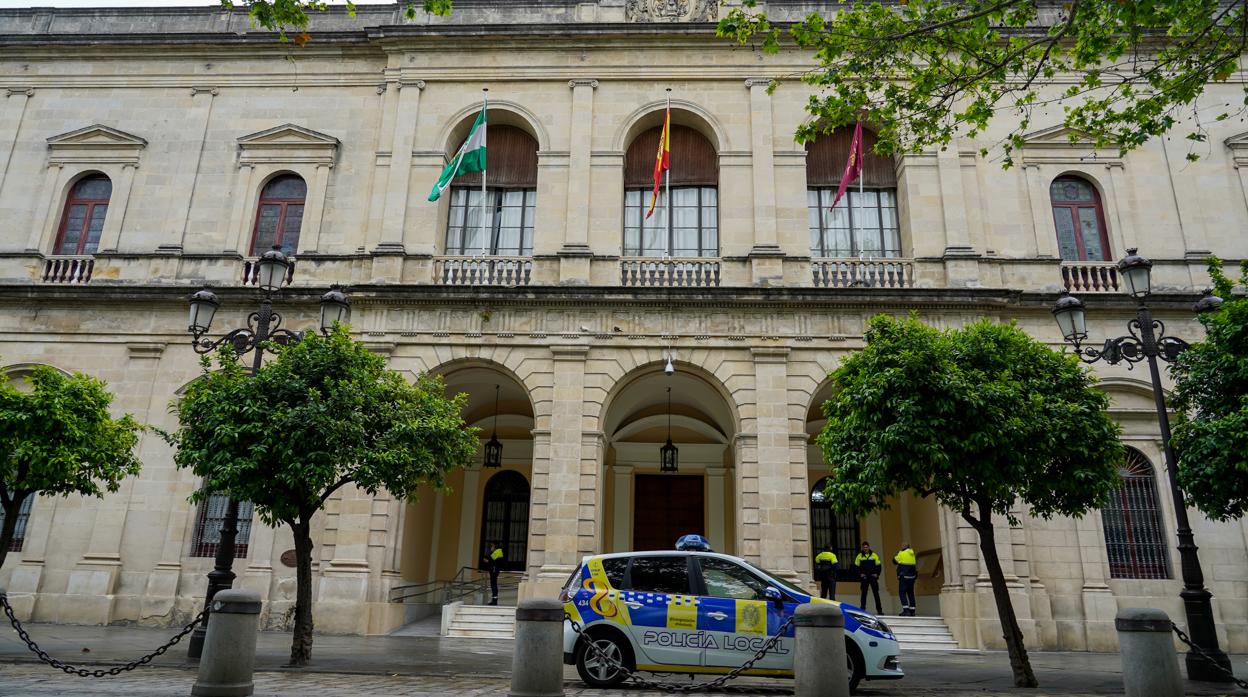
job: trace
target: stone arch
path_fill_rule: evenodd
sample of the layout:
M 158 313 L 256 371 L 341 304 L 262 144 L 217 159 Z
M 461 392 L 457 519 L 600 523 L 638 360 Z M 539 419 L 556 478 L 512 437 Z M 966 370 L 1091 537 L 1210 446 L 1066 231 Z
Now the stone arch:
M 539 153 L 549 150 L 551 146 L 551 140 L 539 117 L 526 107 L 512 101 L 491 99 L 488 104 L 487 117 L 488 124 L 516 126 L 535 138 L 538 144 Z M 448 119 L 436 142 L 436 146 L 451 156 L 467 136 L 481 107 L 479 103 L 473 103 L 461 109 Z
M 606 388 L 598 387 L 605 392 L 601 400 L 586 399 L 586 416 L 594 420 L 599 431 L 606 432 L 607 426 L 605 421 L 613 404 L 629 385 L 644 375 L 662 371 L 665 364 L 667 352 L 656 349 L 633 361 L 616 360 L 602 376 L 611 387 Z M 728 410 L 729 435 L 740 432 L 743 426 L 742 405 L 734 396 L 737 391 L 748 388 L 740 385 L 736 391 L 728 384 L 738 381 L 731 377 L 725 380 L 706 368 L 703 362 L 687 362 L 673 359 L 676 371 L 692 374 L 704 382 L 721 397 Z M 587 380 L 586 389 L 587 393 L 592 389 Z M 597 412 L 591 411 L 596 406 Z
M 711 112 L 693 102 L 674 98 L 671 102 L 673 124 L 684 125 L 697 131 L 709 141 L 718 154 L 732 149 L 722 122 Z M 612 139 L 612 150 L 622 153 L 639 134 L 651 128 L 662 125 L 667 102 L 663 100 L 648 103 L 635 110 L 627 117 Z
M 0 374 L 9 379 L 16 377 L 21 378 L 28 374 L 38 367 L 46 367 L 51 368 L 61 373 L 67 377 L 71 377 L 71 373 L 57 366 L 46 363 L 24 362 L 7 365 L 0 369 Z
M 450 372 L 468 367 L 486 367 L 494 369 L 519 384 L 528 395 L 536 429 L 549 429 L 552 412 L 553 393 L 551 362 L 550 357 L 505 347 L 448 345 L 435 345 L 428 347 L 433 351 L 408 358 L 415 366 L 406 369 L 412 372 L 446 375 Z

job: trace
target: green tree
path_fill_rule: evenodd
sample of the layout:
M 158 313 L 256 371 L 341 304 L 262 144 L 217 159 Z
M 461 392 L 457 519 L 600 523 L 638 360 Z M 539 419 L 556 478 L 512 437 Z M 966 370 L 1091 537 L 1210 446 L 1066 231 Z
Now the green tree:
M 1248 509 L 1248 294 L 1248 262 L 1241 262 L 1239 288 L 1223 273 L 1220 260 L 1213 259 L 1209 268 L 1216 294 L 1225 300 L 1218 310 L 1199 316 L 1207 332 L 1206 338 L 1185 351 L 1172 369 L 1175 385 L 1172 407 L 1178 412 L 1179 418 L 1173 431 L 1172 444 L 1178 455 L 1178 479 L 1190 503 L 1214 520 L 1227 520 L 1242 517 Z
M 229 350 L 219 355 L 215 371 L 206 357 L 204 375 L 190 385 L 175 407 L 180 429 L 168 438 L 178 448 L 174 462 L 203 478 L 204 486 L 191 497 L 198 502 L 217 492 L 254 503 L 257 514 L 268 525 L 284 523 L 292 529 L 296 551 L 297 595 L 290 662 L 295 666 L 307 665 L 311 654 L 313 624 L 311 600 L 312 519 L 332 494 L 350 483 L 373 495 L 383 488 L 399 499 L 413 498 L 422 485 L 444 488 L 446 473 L 470 463 L 479 445 L 475 429 L 466 427 L 461 414 L 467 397 L 446 398 L 441 378 L 422 376 L 411 385 L 397 372 L 386 369 L 385 360 L 351 339 L 344 328 L 338 327 L 327 337 L 311 335 L 284 348 L 253 377 Z
M 129 414 L 113 419 L 109 410 L 113 397 L 101 380 L 79 373 L 68 376 L 50 366 L 36 366 L 26 377 L 28 389 L 22 389 L 0 375 L 0 507 L 3 513 L 3 524 L 0 528 L 0 566 L 4 561 L 15 533 L 19 510 L 27 497 L 38 494 L 67 496 L 71 494 L 102 497 L 105 491 L 116 492 L 123 478 L 139 473 L 140 463 L 134 453 L 141 427 Z
M 253 22 L 256 26 L 279 32 L 282 41 L 286 40 L 286 32 L 290 29 L 297 29 L 301 32 L 294 40 L 301 46 L 310 38 L 303 31 L 309 24 L 308 10 L 327 10 L 332 4 L 326 0 L 220 0 L 221 6 L 228 9 L 238 6 L 247 7 Z M 418 8 L 429 14 L 443 16 L 450 15 L 452 7 L 452 0 L 418 0 L 409 0 L 403 4 L 403 15 L 410 20 L 417 18 Z M 342 4 L 350 16 L 355 16 L 355 3 L 351 0 L 343 0 Z
M 1065 125 L 1091 137 L 1099 147 L 1115 146 L 1126 152 L 1181 124 L 1192 143 L 1188 159 L 1197 159 L 1196 144 L 1207 139 L 1206 124 L 1243 114 L 1245 90 L 1219 107 L 1195 104 L 1211 82 L 1225 81 L 1238 70 L 1248 40 L 1245 0 L 1067 0 L 1063 4 L 1042 0 L 910 0 L 906 2 L 851 1 L 829 14 L 814 13 L 791 25 L 773 24 L 752 0 L 726 14 L 718 26 L 719 35 L 775 53 L 785 40 L 811 53 L 817 67 L 795 76 L 814 89 L 807 108 L 817 119 L 799 130 L 799 139 L 865 119 L 878 128 L 880 154 L 914 152 L 948 145 L 959 131 L 974 138 L 999 117 L 1011 130 L 1001 143 L 1007 168 L 1037 112 L 1052 109 Z
M 862 515 L 885 506 L 886 499 L 910 489 L 957 512 L 977 532 L 1006 641 L 1016 686 L 1036 687 L 998 556 L 993 516 L 1003 516 L 1016 525 L 1010 509 L 1020 500 L 1034 517 L 1077 516 L 1099 506 L 1120 482 L 1116 467 L 1125 458 L 1118 427 L 1107 415 L 1108 395 L 1093 388 L 1094 380 L 1076 357 L 1055 352 L 1012 325 L 982 321 L 961 329 L 937 330 L 912 317 L 902 320 L 880 315 L 869 322 L 865 349 L 847 357 L 832 375 L 833 396 L 822 407 L 829 421 L 817 439 L 826 460 L 833 468 L 826 494 L 835 509 Z

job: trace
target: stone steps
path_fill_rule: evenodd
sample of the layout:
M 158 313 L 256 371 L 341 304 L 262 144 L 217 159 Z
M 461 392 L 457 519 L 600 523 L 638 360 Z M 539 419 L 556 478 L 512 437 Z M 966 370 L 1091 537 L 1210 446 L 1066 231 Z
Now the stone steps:
M 506 606 L 460 605 L 450 619 L 447 629 L 447 637 L 500 639 L 514 639 L 515 627 L 515 608 Z
M 902 651 L 952 651 L 961 649 L 942 619 L 938 617 L 908 617 L 888 616 L 882 618 L 892 629 Z

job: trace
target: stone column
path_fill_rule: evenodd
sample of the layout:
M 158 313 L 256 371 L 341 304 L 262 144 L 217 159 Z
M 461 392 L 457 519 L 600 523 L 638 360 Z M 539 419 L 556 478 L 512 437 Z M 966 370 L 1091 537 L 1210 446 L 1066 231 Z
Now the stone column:
M 789 469 L 791 522 L 793 533 L 792 545 L 793 569 L 803 581 L 808 581 L 812 575 L 811 560 L 810 505 L 810 488 L 808 464 L 808 452 L 809 438 L 804 429 L 804 420 L 798 424 L 791 424 L 791 428 L 798 428 L 802 431 L 789 434 Z
M 395 119 L 380 241 L 373 250 L 373 254 L 402 255 L 405 251 L 405 227 L 415 134 L 421 95 L 426 84 L 423 80 L 401 79 L 394 85 L 398 92 L 397 115 Z
M 727 528 L 726 521 L 725 482 L 724 477 L 727 470 L 721 467 L 706 467 L 705 472 L 706 477 L 707 507 L 709 517 L 707 535 L 711 548 L 717 551 L 727 550 L 726 541 Z
M 794 547 L 794 533 L 790 468 L 790 426 L 788 416 L 787 364 L 789 348 L 752 348 L 755 372 L 755 432 L 751 440 L 743 433 L 739 439 L 739 473 L 743 502 L 742 519 L 743 555 L 789 580 L 798 581 L 792 551 Z
M 589 243 L 589 219 L 592 202 L 591 191 L 590 162 L 592 154 L 593 100 L 594 92 L 599 83 L 593 79 L 573 79 L 568 84 L 572 91 L 572 104 L 569 139 L 569 151 L 565 240 L 558 253 L 560 260 L 559 279 L 561 283 L 588 283 L 592 253 Z
M 367 550 L 373 497 L 351 484 L 338 491 L 337 512 L 332 518 L 334 528 L 332 557 L 325 566 L 320 579 L 316 599 L 317 625 L 321 631 L 332 633 L 364 633 L 367 629 L 367 613 L 365 607 L 369 583 L 370 567 L 367 558 Z M 326 529 L 327 534 L 331 518 L 327 516 Z
M 180 131 L 190 138 L 178 139 L 174 157 L 178 160 L 177 170 L 170 187 L 163 192 L 166 204 L 166 214 L 163 230 L 177 233 L 168 243 L 158 245 L 158 249 L 174 252 L 182 250 L 187 242 L 187 234 L 193 199 L 206 140 L 213 102 L 219 91 L 215 88 L 192 87 L 190 91 L 191 107 L 178 114 L 182 125 Z
M 533 491 L 530 542 L 530 577 L 521 595 L 527 597 L 555 594 L 584 554 L 594 550 L 598 537 L 596 494 L 602 450 L 593 443 L 601 438 L 583 429 L 585 363 L 589 350 L 587 345 L 556 345 L 551 347 L 554 369 L 550 432 L 534 430 Z
M 745 86 L 749 91 L 750 108 L 751 164 L 753 191 L 753 212 L 754 243 L 749 253 L 752 270 L 752 281 L 754 285 L 777 285 L 783 283 L 783 254 L 778 243 L 776 220 L 776 195 L 773 144 L 774 131 L 771 100 L 767 90 L 770 80 L 766 78 L 750 78 L 745 81 Z
M 10 88 L 5 91 L 5 99 L 0 105 L 0 164 L 0 200 L 3 200 L 3 190 L 12 156 L 29 100 L 34 94 L 34 88 Z
M 612 551 L 617 552 L 627 551 L 631 549 L 632 531 L 628 524 L 630 511 L 633 501 L 633 495 L 632 488 L 634 467 L 627 465 L 617 465 L 613 466 L 614 479 L 614 515 Z M 711 540 L 713 547 L 715 540 Z
M 482 470 L 476 469 L 465 469 L 463 473 L 463 480 L 461 488 L 461 502 L 459 528 L 459 543 L 457 553 L 457 569 L 466 566 L 476 566 L 478 552 L 477 541 L 474 534 L 477 520 L 481 517 L 481 513 L 478 509 L 478 503 Z

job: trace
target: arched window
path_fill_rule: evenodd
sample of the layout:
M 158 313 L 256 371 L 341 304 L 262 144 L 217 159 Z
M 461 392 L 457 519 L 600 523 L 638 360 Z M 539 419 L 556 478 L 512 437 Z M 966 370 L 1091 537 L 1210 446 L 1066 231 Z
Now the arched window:
M 220 530 L 226 516 L 230 497 L 223 494 L 213 494 L 199 504 L 197 522 L 192 540 L 191 557 L 215 557 L 220 540 Z M 235 542 L 235 558 L 247 558 L 251 524 L 254 516 L 254 503 L 244 501 L 239 504 L 238 524 Z
M 502 570 L 523 571 L 526 567 L 530 488 L 524 476 L 515 471 L 505 470 L 494 475 L 485 486 L 480 550 L 479 557 L 485 557 L 490 542 L 498 544 L 504 553 L 503 563 L 499 566 Z
M 35 495 L 31 494 L 24 499 L 19 508 L 14 533 L 9 546 L 9 552 L 20 552 L 22 550 L 27 529 L 27 525 Z M 0 526 L 3 526 L 5 519 L 5 512 L 0 508 Z
M 838 580 L 847 581 L 857 580 L 851 568 L 854 558 L 858 553 L 860 545 L 860 535 L 858 521 L 854 516 L 835 512 L 823 493 L 828 482 L 826 477 L 819 480 L 812 489 L 810 503 L 812 558 L 831 544 L 839 562 Z
M 477 255 L 531 256 L 533 252 L 538 143 L 531 135 L 520 128 L 508 125 L 488 125 L 487 134 L 488 144 L 485 199 L 482 198 L 481 173 L 463 175 L 455 180 L 451 193 L 445 253 L 449 255 Z
M 1109 502 L 1101 511 L 1111 575 L 1112 578 L 1165 579 L 1171 578 L 1165 532 L 1161 518 L 1153 469 L 1147 458 L 1137 450 L 1127 447 L 1126 463 L 1118 470 L 1122 480 L 1122 486 L 1112 494 Z
M 1070 261 L 1108 261 L 1110 250 L 1102 205 L 1097 189 L 1087 181 L 1077 177 L 1065 176 L 1054 179 L 1050 188 L 1051 204 L 1057 232 L 1060 259 Z
M 877 139 L 873 131 L 863 128 L 863 168 L 859 179 L 852 182 L 842 198 L 832 206 L 849 158 L 854 130 L 846 128 L 822 135 L 807 146 L 808 217 L 811 257 L 901 257 L 901 246 L 897 209 L 897 184 L 894 164 L 891 158 L 876 154 L 873 149 Z
M 260 255 L 277 245 L 288 257 L 296 254 L 304 210 L 307 188 L 303 178 L 293 174 L 285 174 L 273 178 L 264 186 L 259 200 L 251 250 L 251 255 Z
M 643 132 L 634 139 L 626 152 L 624 169 L 625 189 L 625 223 L 623 254 L 629 256 L 717 257 L 719 253 L 718 238 L 718 156 L 712 144 L 700 133 L 689 127 L 673 124 L 671 130 L 669 183 L 662 186 L 651 218 L 645 219 L 653 194 L 653 174 L 662 126 Z M 670 185 L 671 216 L 668 215 L 667 189 Z
M 71 189 L 65 205 L 55 247 L 55 255 L 84 255 L 96 252 L 107 211 L 112 188 L 110 179 L 102 174 L 93 174 L 78 180 Z

